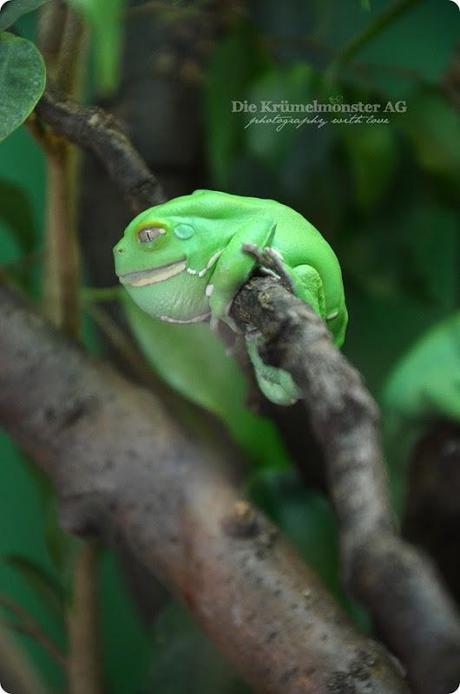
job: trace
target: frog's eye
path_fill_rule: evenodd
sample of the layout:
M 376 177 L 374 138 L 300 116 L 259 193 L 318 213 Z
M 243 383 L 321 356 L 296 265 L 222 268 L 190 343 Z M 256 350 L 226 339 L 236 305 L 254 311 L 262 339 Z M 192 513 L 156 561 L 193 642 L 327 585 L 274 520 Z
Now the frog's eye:
M 138 240 L 141 244 L 146 243 L 152 242 L 160 236 L 165 234 L 166 230 L 161 227 L 151 226 L 153 227 L 146 227 L 138 231 L 137 236 Z

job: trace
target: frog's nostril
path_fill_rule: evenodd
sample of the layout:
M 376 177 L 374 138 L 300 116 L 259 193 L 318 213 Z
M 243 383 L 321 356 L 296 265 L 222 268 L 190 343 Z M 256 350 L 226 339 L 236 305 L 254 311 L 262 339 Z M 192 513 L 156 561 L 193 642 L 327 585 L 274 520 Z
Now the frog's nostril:
M 125 252 L 125 248 L 124 247 L 117 244 L 114 248 L 114 253 L 116 254 L 120 254 Z

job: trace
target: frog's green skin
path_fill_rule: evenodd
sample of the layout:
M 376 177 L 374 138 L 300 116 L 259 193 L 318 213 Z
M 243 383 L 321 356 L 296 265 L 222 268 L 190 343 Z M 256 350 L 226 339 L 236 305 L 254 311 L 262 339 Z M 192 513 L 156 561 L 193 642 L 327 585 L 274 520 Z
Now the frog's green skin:
M 347 315 L 340 267 L 334 252 L 316 229 L 296 211 L 275 201 L 234 195 L 208 190 L 197 190 L 193 194 L 176 198 L 142 212 L 128 226 L 114 250 L 116 274 L 135 303 L 149 315 L 171 323 L 194 323 L 210 318 L 224 321 L 235 328 L 228 314 L 233 297 L 255 269 L 257 259 L 242 250 L 243 244 L 253 244 L 259 248 L 270 247 L 279 255 L 283 269 L 290 279 L 296 295 L 315 309 L 326 322 L 338 345 L 342 345 L 347 322 Z M 258 355 L 255 337 L 248 340 L 248 350 L 254 365 L 260 387 L 269 399 L 279 404 L 290 404 L 298 399 L 298 390 L 287 373 L 264 364 Z M 161 234 L 152 240 L 145 240 L 146 232 L 139 238 L 139 232 L 152 228 L 161 229 Z

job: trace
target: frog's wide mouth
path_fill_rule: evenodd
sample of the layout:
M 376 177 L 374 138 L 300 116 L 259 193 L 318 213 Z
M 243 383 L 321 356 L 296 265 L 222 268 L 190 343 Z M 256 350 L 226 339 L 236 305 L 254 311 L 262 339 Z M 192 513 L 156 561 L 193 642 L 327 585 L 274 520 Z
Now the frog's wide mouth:
M 130 272 L 119 275 L 119 279 L 122 284 L 127 284 L 131 286 L 138 287 L 146 286 L 164 281 L 182 272 L 186 269 L 186 258 L 177 262 L 158 267 L 140 271 Z

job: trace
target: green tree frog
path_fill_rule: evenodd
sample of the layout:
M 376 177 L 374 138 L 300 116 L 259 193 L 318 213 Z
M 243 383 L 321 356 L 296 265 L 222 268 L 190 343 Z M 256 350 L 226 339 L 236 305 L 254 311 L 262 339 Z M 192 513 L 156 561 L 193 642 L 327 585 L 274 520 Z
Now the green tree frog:
M 275 201 L 234 195 L 210 190 L 198 190 L 191 194 L 175 198 L 146 210 L 133 219 L 114 248 L 115 268 L 118 278 L 133 300 L 146 314 L 166 322 L 188 324 L 210 319 L 215 323 L 220 320 L 235 328 L 229 312 L 234 296 L 255 270 L 258 262 L 255 256 L 245 250 L 244 246 L 251 245 L 261 249 L 269 248 L 296 295 L 311 306 L 325 321 L 338 346 L 342 345 L 347 322 L 347 314 L 340 265 L 332 249 L 318 231 L 301 215 L 287 206 Z M 258 338 L 256 334 L 246 338 L 248 350 L 260 388 L 271 401 L 285 406 L 294 402 L 300 397 L 297 388 L 287 372 L 264 364 L 258 352 Z

